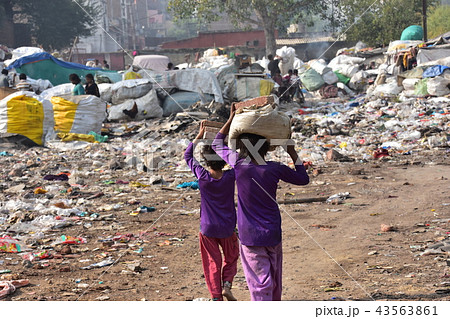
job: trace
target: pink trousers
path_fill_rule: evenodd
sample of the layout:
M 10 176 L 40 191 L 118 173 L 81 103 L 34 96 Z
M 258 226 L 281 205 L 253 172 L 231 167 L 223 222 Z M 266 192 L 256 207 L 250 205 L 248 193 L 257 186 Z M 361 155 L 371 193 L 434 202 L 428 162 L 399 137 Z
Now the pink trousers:
M 226 281 L 232 283 L 237 271 L 237 263 L 239 256 L 238 240 L 235 233 L 231 236 L 227 238 L 212 238 L 199 233 L 199 238 L 204 274 L 208 289 L 213 299 L 223 300 L 222 293 L 222 284 Z M 222 266 L 222 254 L 219 247 L 221 247 L 223 252 L 223 269 Z
M 282 286 L 282 242 L 275 246 L 250 246 L 240 245 L 241 257 L 241 261 L 252 301 L 276 301 L 281 300 Z

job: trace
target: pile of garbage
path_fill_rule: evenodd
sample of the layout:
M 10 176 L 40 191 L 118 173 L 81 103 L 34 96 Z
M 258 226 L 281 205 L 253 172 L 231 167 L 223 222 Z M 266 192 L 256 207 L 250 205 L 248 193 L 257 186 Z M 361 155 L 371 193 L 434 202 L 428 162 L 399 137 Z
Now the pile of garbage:
M 446 45 L 434 45 L 424 46 L 423 41 L 405 40 L 392 41 L 387 49 L 375 49 L 365 48 L 365 44 L 359 43 L 351 50 L 345 49 L 338 51 L 337 56 L 327 63 L 324 59 L 310 60 L 299 69 L 300 78 L 305 89 L 318 98 L 331 98 L 347 96 L 352 97 L 365 92 L 368 96 L 383 97 L 393 97 L 398 96 L 402 101 L 413 97 L 436 96 L 444 96 L 450 94 L 450 51 Z

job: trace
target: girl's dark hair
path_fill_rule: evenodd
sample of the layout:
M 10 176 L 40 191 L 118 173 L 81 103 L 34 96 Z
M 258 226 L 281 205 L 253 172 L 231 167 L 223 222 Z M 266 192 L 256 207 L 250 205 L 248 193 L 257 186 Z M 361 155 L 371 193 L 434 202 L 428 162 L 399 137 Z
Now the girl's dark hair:
M 90 73 L 88 74 L 86 74 L 85 77 L 86 79 L 90 79 L 94 80 L 94 76 Z
M 266 138 L 260 135 L 248 133 L 244 133 L 238 136 L 236 148 L 240 149 L 239 150 L 239 158 L 245 158 L 250 157 L 250 159 L 255 160 L 254 154 L 248 149 L 246 143 L 250 143 L 253 147 L 257 146 L 259 141 L 260 144 L 262 139 L 264 142 L 257 150 L 260 156 L 264 159 L 270 147 L 270 144 Z
M 69 75 L 69 79 L 72 83 L 72 81 L 77 83 L 77 84 L 81 82 L 81 81 L 78 75 L 76 74 L 71 74 Z
M 223 169 L 226 164 L 226 163 L 222 158 L 218 156 L 214 150 L 212 149 L 211 145 L 204 145 L 201 154 L 202 157 L 205 161 L 208 167 L 209 167 L 215 171 L 219 171 Z

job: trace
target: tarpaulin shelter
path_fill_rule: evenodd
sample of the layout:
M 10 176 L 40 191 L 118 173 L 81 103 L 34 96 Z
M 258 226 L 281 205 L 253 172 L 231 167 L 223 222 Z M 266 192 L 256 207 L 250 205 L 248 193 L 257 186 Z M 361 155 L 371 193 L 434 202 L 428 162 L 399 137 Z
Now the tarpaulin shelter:
M 56 58 L 47 52 L 37 53 L 19 58 L 7 67 L 8 70 L 14 69 L 20 73 L 24 73 L 29 77 L 35 79 L 48 79 L 54 86 L 69 82 L 69 75 L 75 73 L 82 78 L 87 74 L 90 73 L 94 75 L 100 75 L 108 77 L 113 83 L 121 80 L 122 76 L 115 71 L 106 70 L 99 68 L 95 68 L 76 63 L 62 61 Z

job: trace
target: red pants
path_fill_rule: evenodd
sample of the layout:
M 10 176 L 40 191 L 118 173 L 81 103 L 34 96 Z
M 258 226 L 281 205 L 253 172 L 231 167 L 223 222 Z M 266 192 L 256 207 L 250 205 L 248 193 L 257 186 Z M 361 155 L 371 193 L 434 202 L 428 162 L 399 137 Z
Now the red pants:
M 239 255 L 238 239 L 235 233 L 231 236 L 227 238 L 216 238 L 204 236 L 203 234 L 199 233 L 199 238 L 204 274 L 208 289 L 213 299 L 223 300 L 222 293 L 222 283 L 226 281 L 232 283 L 233 279 L 237 272 L 237 263 Z M 219 246 L 222 247 L 224 257 L 223 268 L 222 267 L 222 255 Z

